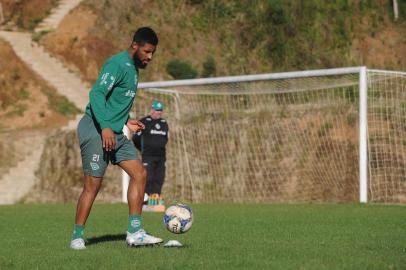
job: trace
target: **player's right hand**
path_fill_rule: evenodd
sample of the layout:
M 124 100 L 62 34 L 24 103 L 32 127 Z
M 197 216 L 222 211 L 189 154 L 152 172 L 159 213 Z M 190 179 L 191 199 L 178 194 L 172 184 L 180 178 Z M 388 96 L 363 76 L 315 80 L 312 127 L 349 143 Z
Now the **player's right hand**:
M 115 149 L 116 142 L 116 138 L 114 133 L 112 129 L 110 128 L 106 128 L 102 129 L 102 142 L 103 148 L 107 151 L 111 151 Z

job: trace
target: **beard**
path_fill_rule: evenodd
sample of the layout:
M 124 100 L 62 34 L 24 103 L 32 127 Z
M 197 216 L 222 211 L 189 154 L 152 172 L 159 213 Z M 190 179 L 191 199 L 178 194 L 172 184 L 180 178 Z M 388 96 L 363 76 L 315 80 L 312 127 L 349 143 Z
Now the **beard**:
M 134 55 L 133 59 L 134 63 L 138 68 L 143 69 L 148 65 L 146 64 L 144 64 L 140 59 L 138 55 L 139 51 L 138 53 L 138 49 Z
M 134 59 L 133 59 L 135 64 L 138 68 L 143 69 L 148 65 L 143 63 L 142 62 L 138 57 L 134 57 Z

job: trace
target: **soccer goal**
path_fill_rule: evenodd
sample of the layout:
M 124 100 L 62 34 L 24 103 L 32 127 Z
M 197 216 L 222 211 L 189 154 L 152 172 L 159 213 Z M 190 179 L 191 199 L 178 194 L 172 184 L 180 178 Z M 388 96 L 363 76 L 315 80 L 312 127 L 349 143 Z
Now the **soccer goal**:
M 368 69 L 364 67 L 343 68 L 202 79 L 144 83 L 140 83 L 134 111 L 135 116 L 140 117 L 148 113 L 152 99 L 161 99 L 166 105 L 164 116 L 170 125 L 170 140 L 167 151 L 166 180 L 163 191 L 166 199 L 199 202 L 372 202 L 406 203 L 406 73 Z M 129 179 L 123 173 L 123 195 Z

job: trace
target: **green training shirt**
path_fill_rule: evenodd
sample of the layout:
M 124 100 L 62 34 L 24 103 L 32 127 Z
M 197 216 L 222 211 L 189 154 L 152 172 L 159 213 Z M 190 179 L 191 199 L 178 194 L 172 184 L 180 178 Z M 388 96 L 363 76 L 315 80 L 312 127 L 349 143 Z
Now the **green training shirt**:
M 101 128 L 111 128 L 116 133 L 121 133 L 124 125 L 127 123 L 136 93 L 138 82 L 138 70 L 135 66 L 133 60 L 130 56 L 127 50 L 114 55 L 106 61 L 98 78 L 89 93 L 89 103 L 86 107 L 85 113 L 97 121 Z

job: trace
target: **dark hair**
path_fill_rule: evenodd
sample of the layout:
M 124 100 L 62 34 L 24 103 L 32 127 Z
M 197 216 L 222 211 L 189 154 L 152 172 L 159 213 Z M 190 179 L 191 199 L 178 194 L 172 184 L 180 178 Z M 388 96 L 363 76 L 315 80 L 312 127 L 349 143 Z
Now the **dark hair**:
M 147 43 L 151 44 L 155 46 L 158 44 L 158 38 L 155 32 L 151 28 L 147 27 L 142 27 L 138 29 L 137 29 L 134 35 L 133 40 L 133 41 L 142 46 L 146 44 L 144 43 Z

